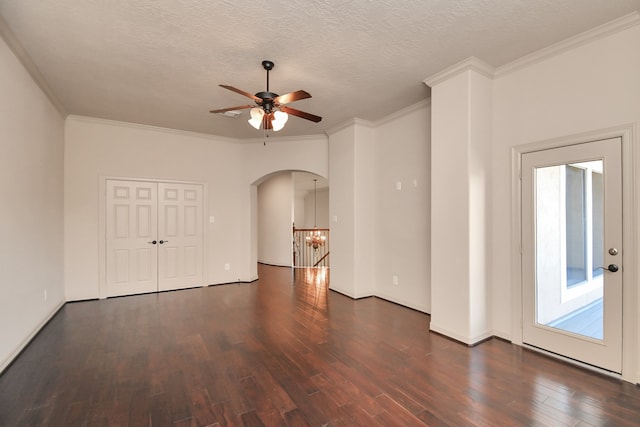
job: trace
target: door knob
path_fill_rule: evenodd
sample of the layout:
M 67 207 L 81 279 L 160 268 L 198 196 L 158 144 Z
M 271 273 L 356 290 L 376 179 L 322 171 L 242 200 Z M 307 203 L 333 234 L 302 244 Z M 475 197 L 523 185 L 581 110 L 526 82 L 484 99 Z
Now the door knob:
M 147 243 L 155 245 L 157 242 L 158 241 L 154 240 Z
M 160 240 L 159 243 L 162 244 L 164 243 L 168 243 L 168 240 Z
M 618 271 L 619 269 L 619 267 L 615 264 L 611 264 L 606 267 L 597 267 L 600 269 L 607 270 L 614 273 Z

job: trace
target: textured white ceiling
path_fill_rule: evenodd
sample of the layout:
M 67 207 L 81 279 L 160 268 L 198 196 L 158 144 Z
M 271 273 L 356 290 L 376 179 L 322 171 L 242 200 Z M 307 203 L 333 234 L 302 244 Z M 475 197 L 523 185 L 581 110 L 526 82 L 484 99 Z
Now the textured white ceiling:
M 252 93 L 265 90 L 265 73 L 260 64 L 264 58 L 276 62 L 270 77 L 270 90 L 280 94 L 300 89 L 308 90 L 314 98 L 295 102 L 290 106 L 324 117 L 320 124 L 292 117 L 280 136 L 319 134 L 354 117 L 373 121 L 430 96 L 422 80 L 472 54 L 495 67 L 640 8 L 640 0 L 322 0 L 311 1 L 295 0 L 0 0 L 0 14 L 32 59 L 55 95 L 69 113 L 239 138 L 257 137 L 261 134 L 246 123 L 248 109 L 237 119 L 210 114 L 208 110 L 245 104 L 248 99 L 217 86 L 222 82 Z

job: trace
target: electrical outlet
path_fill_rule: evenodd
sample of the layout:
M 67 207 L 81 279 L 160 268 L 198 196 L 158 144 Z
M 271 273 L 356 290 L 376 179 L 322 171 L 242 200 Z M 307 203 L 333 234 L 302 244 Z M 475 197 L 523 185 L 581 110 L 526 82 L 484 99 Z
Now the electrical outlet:
M 224 267 L 225 271 L 229 271 L 231 268 L 229 263 L 225 263 Z
M 392 281 L 393 285 L 398 285 L 399 283 L 398 277 L 397 275 L 393 275 L 392 277 Z
M 46 302 L 48 298 L 48 294 L 46 289 L 44 289 L 44 292 L 43 297 L 45 302 Z

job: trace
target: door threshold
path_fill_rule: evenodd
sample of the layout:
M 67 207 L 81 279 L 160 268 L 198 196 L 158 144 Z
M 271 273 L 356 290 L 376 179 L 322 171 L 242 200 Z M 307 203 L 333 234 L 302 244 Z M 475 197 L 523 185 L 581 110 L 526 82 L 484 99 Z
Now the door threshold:
M 623 377 L 621 373 L 609 370 L 574 359 L 533 345 L 522 342 L 521 346 L 526 349 L 545 355 L 549 357 L 593 372 L 613 378 L 626 381 Z

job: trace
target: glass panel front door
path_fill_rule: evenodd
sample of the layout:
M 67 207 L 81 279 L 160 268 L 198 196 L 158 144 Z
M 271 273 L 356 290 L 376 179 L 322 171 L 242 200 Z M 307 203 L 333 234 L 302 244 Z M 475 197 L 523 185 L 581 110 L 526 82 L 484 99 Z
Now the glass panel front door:
M 621 373 L 622 344 L 622 209 L 621 138 L 616 138 L 522 154 L 522 283 L 523 343 L 609 370 Z

